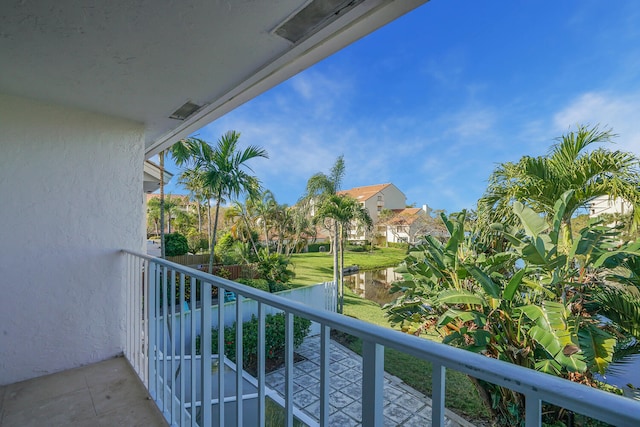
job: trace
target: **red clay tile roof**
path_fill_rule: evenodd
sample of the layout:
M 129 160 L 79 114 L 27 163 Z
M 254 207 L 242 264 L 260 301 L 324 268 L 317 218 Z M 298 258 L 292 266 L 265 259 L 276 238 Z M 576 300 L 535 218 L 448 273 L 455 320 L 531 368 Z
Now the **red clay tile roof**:
M 347 195 L 359 201 L 365 201 L 376 195 L 378 193 L 392 184 L 390 182 L 385 184 L 372 185 L 370 186 L 357 187 L 347 190 L 343 190 L 336 193 L 342 195 Z

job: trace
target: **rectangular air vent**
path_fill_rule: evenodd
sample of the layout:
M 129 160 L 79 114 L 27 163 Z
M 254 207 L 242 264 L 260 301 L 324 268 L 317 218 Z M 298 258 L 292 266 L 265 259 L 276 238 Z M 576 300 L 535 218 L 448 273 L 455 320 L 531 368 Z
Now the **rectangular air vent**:
M 184 120 L 193 114 L 202 107 L 191 102 L 187 102 L 184 104 L 170 115 L 169 118 L 179 120 Z
M 313 0 L 306 6 L 297 13 L 293 15 L 275 29 L 274 33 L 294 43 L 297 43 L 320 30 L 357 5 L 365 0 Z

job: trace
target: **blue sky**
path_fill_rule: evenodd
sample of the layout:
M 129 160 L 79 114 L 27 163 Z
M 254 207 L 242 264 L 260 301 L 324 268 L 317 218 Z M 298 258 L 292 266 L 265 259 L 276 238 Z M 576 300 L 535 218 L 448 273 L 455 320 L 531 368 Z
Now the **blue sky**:
M 272 191 L 280 203 L 294 204 L 303 192 L 307 179 L 316 172 L 328 172 L 339 154 L 345 155 L 346 173 L 342 188 L 392 182 L 406 194 L 408 202 L 453 212 L 465 208 L 473 208 L 486 187 L 487 179 L 498 162 L 517 161 L 522 155 L 541 155 L 548 151 L 554 139 L 581 123 L 612 127 L 619 136 L 610 148 L 640 153 L 640 2 L 576 0 L 551 1 L 433 0 L 239 108 L 195 133 L 213 144 L 227 129 L 241 132 L 240 145 L 257 144 L 268 150 L 270 160 L 257 159 L 250 164 L 265 187 Z M 173 193 L 185 193 L 173 179 L 165 191 Z M 168 169 L 177 175 L 179 170 L 168 163 Z

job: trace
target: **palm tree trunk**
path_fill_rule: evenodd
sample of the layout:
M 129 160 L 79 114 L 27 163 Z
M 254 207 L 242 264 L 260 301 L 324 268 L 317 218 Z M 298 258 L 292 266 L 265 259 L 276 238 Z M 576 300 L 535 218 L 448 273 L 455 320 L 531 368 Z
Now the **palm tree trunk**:
M 214 254 L 216 242 L 216 237 L 218 222 L 218 218 L 220 203 L 221 194 L 218 194 L 216 200 L 216 205 L 214 223 L 211 241 L 209 264 L 208 272 L 213 275 L 213 267 L 214 259 L 215 255 Z
M 159 152 L 160 174 L 160 225 L 161 223 L 160 234 L 161 258 L 165 259 L 165 250 L 164 215 L 164 151 Z
M 336 287 L 336 293 L 339 297 L 339 282 L 338 267 L 339 269 L 338 262 L 338 225 L 337 221 L 334 221 L 334 231 L 333 254 L 333 280 Z
M 211 207 L 211 200 L 207 198 L 207 205 L 208 225 L 208 231 L 207 229 L 208 235 L 208 242 L 210 243 L 212 239 L 212 226 Z M 211 247 L 210 250 L 211 252 Z
M 343 314 L 344 296 L 344 236 L 344 232 L 343 225 L 341 222 L 340 227 L 340 263 L 339 267 L 340 279 L 340 313 Z
M 198 233 L 202 233 L 202 217 L 200 200 L 196 200 L 196 205 L 198 216 Z

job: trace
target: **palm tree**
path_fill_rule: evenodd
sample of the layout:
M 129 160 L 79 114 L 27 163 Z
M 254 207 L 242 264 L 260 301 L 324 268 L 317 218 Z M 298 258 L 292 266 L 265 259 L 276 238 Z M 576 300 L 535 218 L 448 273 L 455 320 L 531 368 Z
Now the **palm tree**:
M 216 202 L 213 228 L 210 247 L 209 272 L 213 272 L 214 252 L 218 222 L 218 216 L 221 203 L 225 200 L 237 199 L 242 193 L 255 194 L 259 191 L 260 185 L 259 180 L 254 176 L 249 174 L 246 170 L 253 171 L 246 163 L 252 159 L 258 157 L 268 158 L 268 154 L 263 148 L 256 146 L 250 146 L 240 152 L 237 147 L 240 134 L 235 131 L 229 131 L 221 137 L 211 151 L 201 149 L 195 159 L 195 164 L 194 168 L 201 171 L 204 187 L 208 188 Z
M 198 138 L 191 137 L 186 139 L 181 140 L 168 149 L 168 153 L 173 159 L 177 166 L 181 166 L 193 160 L 196 155 L 201 152 L 206 152 L 210 150 L 210 146 Z M 165 212 L 164 181 L 164 171 L 165 149 L 159 153 L 160 183 L 160 223 L 163 225 L 160 231 L 161 245 L 161 258 L 165 258 L 164 219 Z
M 567 207 L 563 219 L 565 236 L 570 232 L 569 220 L 578 208 L 584 207 L 597 196 L 607 195 L 612 198 L 620 197 L 630 202 L 634 208 L 633 221 L 634 227 L 640 223 L 639 161 L 633 154 L 620 151 L 611 151 L 604 148 L 598 148 L 588 151 L 592 144 L 610 142 L 614 135 L 610 129 L 601 132 L 597 125 L 592 127 L 582 126 L 557 139 L 558 143 L 554 144 L 547 155 L 538 157 L 523 156 L 517 163 L 504 163 L 498 166 L 489 178 L 489 185 L 484 195 L 478 202 L 478 221 L 486 230 L 490 224 L 503 221 L 516 224 L 511 207 L 514 201 L 518 201 L 551 218 L 555 203 L 567 190 L 574 190 L 574 196 Z
M 318 219 L 325 219 L 315 213 L 316 211 L 324 202 L 328 198 L 335 195 L 340 190 L 345 171 L 344 157 L 340 155 L 332 167 L 329 175 L 320 172 L 315 174 L 308 180 L 305 194 L 301 200 L 300 205 L 304 207 L 314 218 L 314 222 L 317 223 Z M 324 224 L 327 229 L 333 229 L 334 236 L 330 237 L 331 243 L 331 250 L 333 254 L 333 277 L 334 283 L 338 284 L 338 258 L 337 241 L 338 227 L 336 221 L 331 224 Z
M 338 272 L 339 270 L 339 283 L 337 279 L 335 284 L 339 285 L 339 293 L 340 297 L 339 306 L 339 311 L 341 314 L 343 310 L 344 290 L 344 243 L 346 232 L 353 226 L 364 226 L 368 229 L 371 229 L 373 222 L 367 210 L 356 200 L 348 196 L 334 194 L 325 199 L 318 209 L 317 218 L 330 218 L 334 221 L 335 227 L 335 247 L 334 260 L 339 259 Z M 336 277 L 336 270 L 334 267 L 334 277 Z

